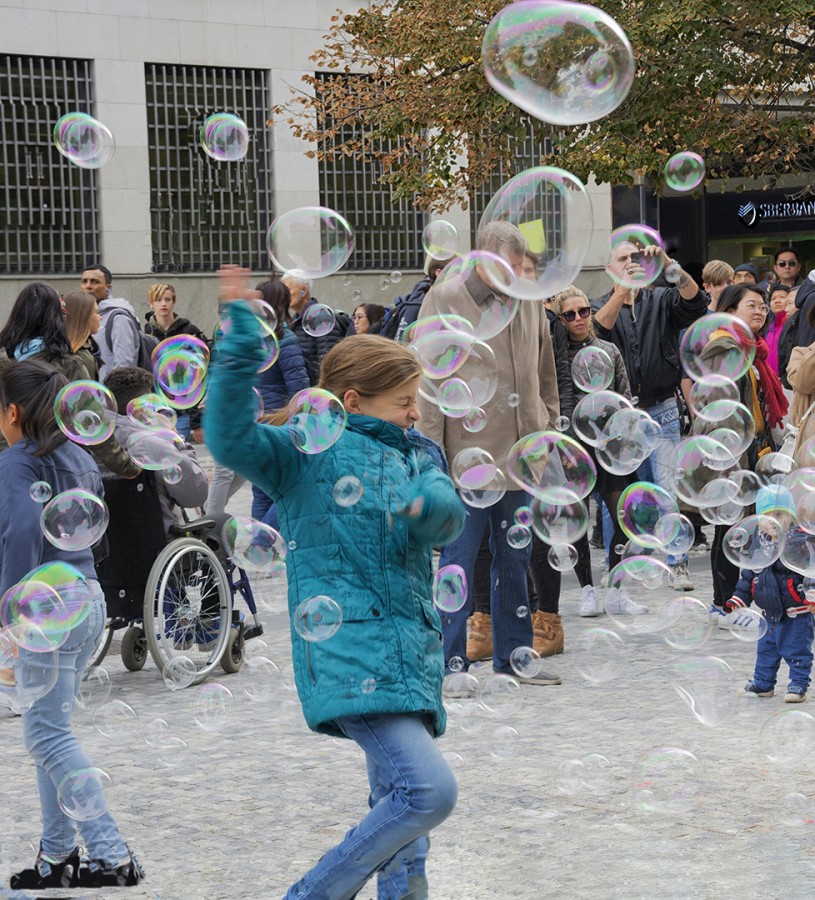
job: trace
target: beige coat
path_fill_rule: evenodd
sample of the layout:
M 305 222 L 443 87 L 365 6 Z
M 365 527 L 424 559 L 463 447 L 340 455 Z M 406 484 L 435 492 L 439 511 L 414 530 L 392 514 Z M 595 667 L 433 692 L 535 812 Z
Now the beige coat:
M 419 406 L 422 418 L 418 425 L 419 431 L 439 442 L 450 463 L 459 451 L 468 447 L 479 447 L 489 452 L 504 472 L 508 451 L 522 436 L 548 428 L 559 415 L 559 400 L 555 364 L 549 325 L 543 303 L 523 300 L 510 324 L 496 335 L 485 341 L 496 355 L 498 386 L 494 396 L 483 407 L 486 414 L 486 425 L 480 432 L 472 433 L 465 430 L 462 419 L 445 416 L 437 405 L 420 396 Z M 495 296 L 473 271 L 464 281 L 460 279 L 432 288 L 426 296 L 421 308 L 420 317 L 451 313 L 464 317 L 478 329 L 486 308 Z M 454 376 L 467 381 L 476 366 L 468 361 Z
M 805 347 L 797 347 L 793 348 L 787 370 L 787 378 L 794 392 L 789 412 L 789 423 L 799 429 L 793 454 L 799 466 L 811 466 L 815 464 L 813 459 L 799 459 L 799 451 L 811 438 L 815 437 L 815 355 L 815 343 Z

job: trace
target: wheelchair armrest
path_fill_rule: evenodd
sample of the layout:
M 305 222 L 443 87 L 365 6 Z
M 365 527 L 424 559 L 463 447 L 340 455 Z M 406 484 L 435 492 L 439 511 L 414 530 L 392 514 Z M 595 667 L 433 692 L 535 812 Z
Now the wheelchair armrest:
M 198 535 L 205 531 L 215 528 L 217 523 L 212 517 L 202 517 L 192 521 L 183 523 L 177 523 L 170 526 L 169 530 L 169 534 L 174 537 L 180 537 L 194 535 Z

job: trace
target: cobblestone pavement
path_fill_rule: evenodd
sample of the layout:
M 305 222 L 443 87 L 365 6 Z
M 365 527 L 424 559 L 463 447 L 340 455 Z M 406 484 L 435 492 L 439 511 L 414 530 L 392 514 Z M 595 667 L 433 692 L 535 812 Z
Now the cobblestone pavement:
M 612 627 L 607 618 L 588 620 L 577 617 L 577 584 L 568 575 L 561 600 L 567 652 L 546 662 L 564 678 L 561 687 L 522 687 L 517 698 L 490 701 L 492 713 L 470 700 L 450 704 L 450 729 L 442 741 L 460 781 L 460 801 L 451 818 L 434 832 L 428 872 L 433 900 L 486 900 L 490 898 L 807 898 L 815 895 L 815 748 L 807 706 L 790 708 L 782 702 L 787 667 L 782 667 L 781 692 L 771 699 L 741 697 L 738 690 L 752 671 L 755 646 L 716 628 L 702 647 L 689 653 L 671 648 L 659 634 L 621 635 L 619 653 L 592 629 Z M 254 580 L 266 633 L 262 650 L 281 671 L 271 682 L 240 674 L 212 678 L 230 689 L 233 697 L 227 728 L 214 734 L 196 725 L 196 688 L 170 693 L 151 660 L 139 674 L 125 671 L 115 645 L 104 662 L 113 684 L 111 697 L 129 703 L 139 716 L 139 726 L 111 740 L 99 733 L 90 714 L 76 714 L 77 732 L 96 764 L 110 774 L 109 802 L 125 836 L 149 873 L 142 886 L 92 895 L 175 898 L 276 898 L 365 813 L 367 794 L 362 754 L 353 744 L 311 734 L 303 723 L 292 682 L 283 583 L 269 579 Z M 3 871 L 29 865 L 40 833 L 33 769 L 23 749 L 20 719 L 0 711 Z M 149 723 L 162 717 L 187 748 L 169 752 L 147 746 L 143 737 Z M 707 604 L 711 590 L 707 556 L 695 555 L 690 562 L 698 597 Z M 231 511 L 248 511 L 250 493 L 245 487 L 230 504 Z M 673 687 L 680 680 L 700 717 L 715 724 L 703 725 Z M 723 658 L 733 670 L 730 676 L 700 656 Z M 489 680 L 490 668 L 483 664 L 476 671 L 482 685 Z M 361 900 L 376 896 L 373 884 L 360 891 Z M 73 892 L 38 892 L 56 898 Z

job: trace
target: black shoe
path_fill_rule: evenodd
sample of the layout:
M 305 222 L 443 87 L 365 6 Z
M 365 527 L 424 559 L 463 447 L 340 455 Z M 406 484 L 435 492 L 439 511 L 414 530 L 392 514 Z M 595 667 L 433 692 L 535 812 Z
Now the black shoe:
M 128 847 L 130 856 L 129 861 L 116 867 L 99 860 L 91 860 L 88 864 L 83 866 L 79 874 L 79 886 L 89 888 L 134 886 L 145 878 L 145 872 Z
M 589 543 L 591 548 L 598 549 L 602 549 L 604 545 L 603 544 L 603 535 L 601 530 L 598 534 L 596 527 L 592 532 L 592 534 Z
M 70 855 L 65 861 L 56 863 L 50 862 L 43 857 L 41 845 L 33 867 L 12 875 L 10 879 L 10 887 L 14 890 L 56 888 L 72 888 L 78 886 L 81 855 L 78 847 L 74 849 Z

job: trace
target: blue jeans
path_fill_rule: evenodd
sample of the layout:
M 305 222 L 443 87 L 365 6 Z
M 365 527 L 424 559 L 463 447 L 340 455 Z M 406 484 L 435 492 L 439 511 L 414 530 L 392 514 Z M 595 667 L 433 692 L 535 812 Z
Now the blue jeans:
M 185 441 L 189 440 L 191 429 L 191 419 L 189 413 L 180 411 L 177 411 L 177 418 L 176 431 Z
M 490 529 L 490 549 L 492 556 L 490 579 L 490 607 L 493 635 L 493 667 L 495 671 L 513 674 L 509 661 L 510 655 L 516 647 L 532 645 L 532 627 L 530 614 L 519 616 L 517 610 L 522 607 L 528 608 L 527 574 L 532 544 L 520 549 L 511 548 L 506 539 L 507 531 L 514 523 L 514 516 L 517 508 L 530 504 L 529 495 L 522 491 L 509 491 L 495 505 L 484 509 L 468 507 L 468 515 L 464 530 L 456 540 L 442 550 L 439 567 L 454 564 L 461 566 L 465 573 L 468 590 L 467 601 L 459 612 L 442 614 L 445 667 L 449 670 L 449 659 L 459 657 L 468 665 L 466 654 L 466 625 L 473 608 L 474 565 L 486 528 Z
M 374 873 L 378 872 L 377 900 L 397 900 L 404 897 L 419 900 L 426 899 L 425 862 L 429 848 L 428 832 L 447 818 L 455 806 L 458 790 L 455 778 L 437 747 L 425 720 L 418 714 L 380 714 L 342 717 L 336 720 L 338 727 L 365 751 L 370 788 L 369 813 L 359 824 L 347 832 L 342 842 L 326 853 L 312 870 L 288 890 L 284 898 L 309 898 L 313 900 L 348 900 L 356 895 Z
M 680 416 L 677 402 L 675 396 L 655 405 L 644 409 L 661 427 L 663 432 L 649 458 L 643 462 L 637 472 L 637 476 L 640 480 L 652 482 L 675 496 L 676 480 L 676 445 L 681 441 Z M 687 553 L 679 557 L 672 555 L 667 555 L 666 562 L 669 566 L 688 563 Z
M 768 690 L 775 686 L 777 675 L 782 659 L 788 663 L 790 674 L 789 689 L 798 692 L 805 693 L 809 685 L 813 661 L 813 639 L 815 635 L 815 625 L 812 614 L 805 614 L 792 618 L 785 616 L 777 623 L 770 623 L 767 632 L 757 643 L 757 656 L 753 681 L 758 687 Z
M 72 629 L 58 653 L 39 654 L 21 649 L 14 667 L 16 680 L 24 692 L 27 685 L 43 683 L 42 667 L 52 665 L 57 659 L 58 671 L 55 684 L 51 691 L 31 705 L 22 715 L 23 731 L 26 748 L 35 763 L 42 817 L 42 852 L 55 860 L 65 860 L 77 845 L 77 826 L 91 858 L 113 864 L 128 859 L 129 855 L 118 828 L 107 808 L 101 788 L 93 784 L 84 794 L 85 801 L 105 811 L 98 817 L 78 822 L 65 814 L 59 807 L 58 787 L 72 773 L 94 766 L 72 733 L 71 720 L 75 695 L 80 687 L 82 675 L 104 627 L 106 613 L 103 593 L 97 582 L 88 581 L 93 593 L 91 610 L 86 619 Z

